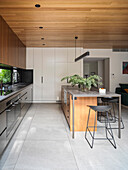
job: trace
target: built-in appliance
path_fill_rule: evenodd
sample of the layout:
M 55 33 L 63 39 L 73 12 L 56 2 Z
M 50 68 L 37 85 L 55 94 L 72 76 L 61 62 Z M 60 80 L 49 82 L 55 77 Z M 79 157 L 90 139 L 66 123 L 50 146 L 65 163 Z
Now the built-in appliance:
M 12 80 L 12 82 L 13 84 L 21 82 L 20 81 L 20 75 L 19 70 L 15 69 L 13 69 Z
M 67 92 L 64 88 L 64 103 L 67 104 Z
M 21 106 L 20 102 L 19 95 L 17 96 L 11 100 L 8 101 L 6 105 L 7 107 L 6 111 L 7 125 L 7 136 L 9 135 L 16 123 L 20 117 L 21 113 Z
M 6 104 L 7 103 L 4 102 L 0 103 L 0 153 L 3 151 L 6 145 L 6 128 L 7 130 L 6 121 L 6 113 L 5 108 Z

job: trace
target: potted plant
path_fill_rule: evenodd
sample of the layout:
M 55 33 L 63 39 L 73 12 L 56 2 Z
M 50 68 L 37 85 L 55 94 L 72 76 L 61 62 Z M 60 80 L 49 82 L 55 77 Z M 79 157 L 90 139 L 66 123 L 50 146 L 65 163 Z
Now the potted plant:
M 92 75 L 87 78 L 84 78 L 78 75 L 74 75 L 72 76 L 67 76 L 61 79 L 61 81 L 65 81 L 63 80 L 67 79 L 67 82 L 71 84 L 73 86 L 78 85 L 78 86 L 82 91 L 86 91 L 91 89 L 92 86 L 97 87 L 99 86 L 97 85 L 102 85 L 102 81 L 101 83 L 102 78 L 100 76 L 96 75 Z

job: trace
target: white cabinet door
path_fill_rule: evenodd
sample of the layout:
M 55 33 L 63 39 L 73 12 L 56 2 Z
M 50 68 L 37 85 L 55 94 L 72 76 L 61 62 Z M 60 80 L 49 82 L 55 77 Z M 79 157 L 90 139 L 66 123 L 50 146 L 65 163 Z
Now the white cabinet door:
M 55 48 L 55 62 L 58 63 L 67 63 L 68 59 L 68 49 L 66 48 Z
M 43 98 L 43 90 L 42 77 L 43 73 L 42 75 L 42 68 L 43 64 L 41 63 L 43 63 L 42 50 L 41 48 L 34 48 L 34 80 L 33 93 L 33 97 L 34 101 L 41 101 Z
M 55 76 L 56 74 L 55 78 L 55 82 L 56 86 L 55 85 L 56 93 L 56 98 L 62 99 L 61 98 L 61 85 L 65 85 L 63 84 L 67 85 L 67 84 L 66 80 L 62 82 L 61 81 L 62 78 L 66 76 L 67 76 L 68 72 L 67 65 L 67 63 L 56 63 L 55 70 Z
M 33 54 L 34 52 L 33 48 L 27 48 L 26 51 L 26 68 L 29 69 L 33 69 L 34 65 L 34 54 Z
M 55 95 L 55 82 L 54 84 L 55 80 L 54 82 L 55 78 L 55 64 L 54 53 L 54 49 L 52 48 L 44 48 L 43 51 L 43 68 L 42 66 L 43 74 L 42 72 L 43 76 L 43 100 L 48 101 L 52 101 L 56 100 Z

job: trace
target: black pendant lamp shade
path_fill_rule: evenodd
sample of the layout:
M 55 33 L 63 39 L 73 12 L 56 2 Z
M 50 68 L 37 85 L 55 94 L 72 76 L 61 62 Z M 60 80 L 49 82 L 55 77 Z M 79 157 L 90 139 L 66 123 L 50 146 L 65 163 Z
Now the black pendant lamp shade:
M 85 57 L 90 55 L 89 51 L 86 52 L 80 56 L 76 58 L 75 57 L 75 62 L 77 62 L 79 60 L 84 58 Z

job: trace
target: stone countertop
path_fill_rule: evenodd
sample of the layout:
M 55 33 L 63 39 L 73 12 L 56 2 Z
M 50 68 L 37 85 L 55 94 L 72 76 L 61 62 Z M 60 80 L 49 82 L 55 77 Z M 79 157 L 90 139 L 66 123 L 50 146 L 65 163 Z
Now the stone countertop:
M 109 92 L 108 92 L 105 94 L 100 94 L 99 92 L 95 91 L 90 91 L 84 92 L 77 90 L 68 90 L 68 92 L 72 95 L 76 97 L 120 97 L 121 95 L 115 93 Z
M 26 88 L 28 86 L 32 84 L 19 83 L 17 84 L 16 84 L 9 86 L 9 90 L 11 90 L 13 91 L 9 94 L 4 96 L 0 96 L 0 102 L 1 102 L 6 99 L 12 96 L 12 95 L 16 95 L 14 94 L 18 93 Z
M 107 92 L 106 94 L 101 94 L 97 91 L 91 91 L 83 92 L 78 89 L 78 87 L 75 87 L 63 85 L 62 87 L 68 92 L 75 97 L 119 97 L 122 95 L 111 92 Z

